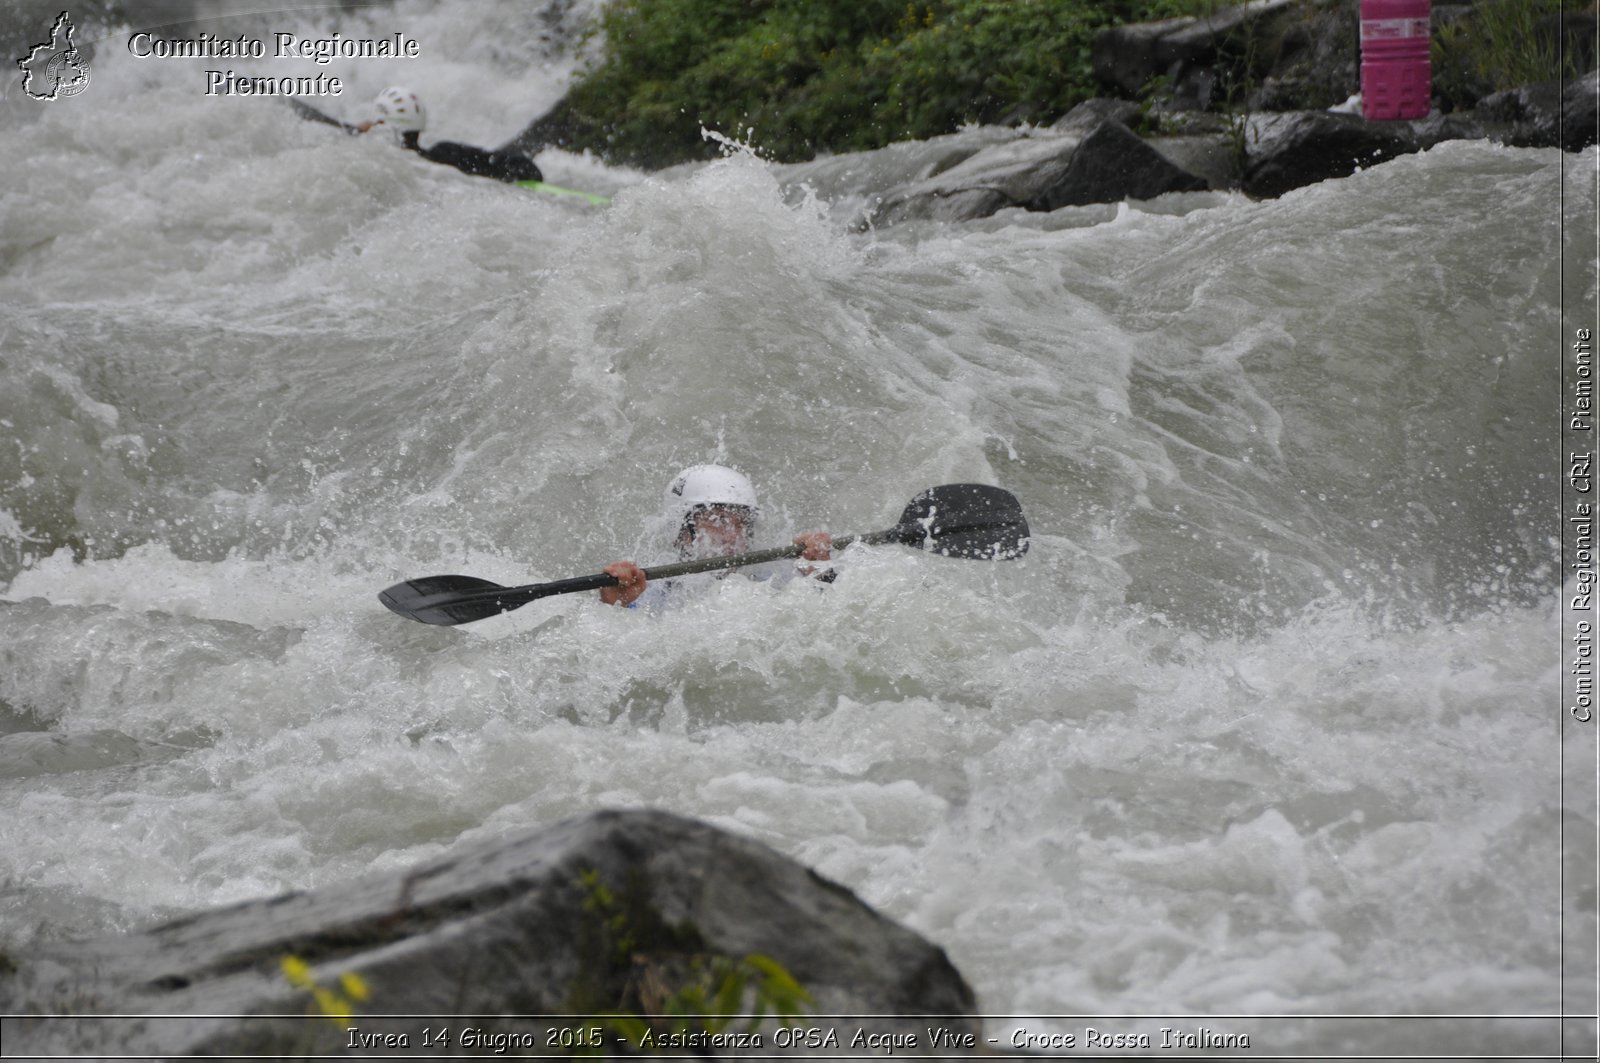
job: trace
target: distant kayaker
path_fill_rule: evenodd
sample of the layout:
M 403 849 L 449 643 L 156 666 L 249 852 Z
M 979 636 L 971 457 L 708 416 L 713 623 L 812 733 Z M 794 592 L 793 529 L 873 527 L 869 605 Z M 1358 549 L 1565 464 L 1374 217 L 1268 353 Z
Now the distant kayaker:
M 455 142 L 441 141 L 425 147 L 420 144 L 420 135 L 426 124 L 426 111 L 416 93 L 401 87 L 390 87 L 379 94 L 374 103 L 377 116 L 374 120 L 357 124 L 353 130 L 363 133 L 379 127 L 400 133 L 401 144 L 429 161 L 452 166 L 470 175 L 489 177 L 508 182 L 543 180 L 542 173 L 531 158 L 516 152 L 494 151 Z
M 754 488 L 746 476 L 726 466 L 710 464 L 690 467 L 674 477 L 667 490 L 667 505 L 679 525 L 674 543 L 681 561 L 748 553 L 760 512 Z M 602 571 L 618 579 L 618 585 L 599 590 L 602 603 L 630 607 L 654 607 L 663 604 L 680 581 L 670 579 L 649 585 L 643 569 L 630 559 L 607 564 Z M 829 582 L 835 574 L 831 568 L 817 568 L 813 563 L 830 560 L 833 539 L 828 532 L 813 532 L 796 536 L 793 541 L 804 548 L 796 571 Z M 711 578 L 726 576 L 727 569 Z

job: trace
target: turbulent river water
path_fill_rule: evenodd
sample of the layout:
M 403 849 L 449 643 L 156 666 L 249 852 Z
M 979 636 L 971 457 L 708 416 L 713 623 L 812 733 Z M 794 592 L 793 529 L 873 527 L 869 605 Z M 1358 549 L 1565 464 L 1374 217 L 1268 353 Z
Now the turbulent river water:
M 1533 1015 L 1592 1008 L 1593 981 L 1563 979 L 1562 952 L 1593 947 L 1593 809 L 1562 793 L 1557 498 L 1561 307 L 1593 299 L 1596 157 L 1460 141 L 1262 203 L 1229 193 L 858 230 L 871 166 L 781 168 L 748 152 L 651 176 L 552 149 L 538 157 L 550 181 L 612 195 L 602 208 L 477 179 L 295 117 L 280 101 L 204 96 L 205 63 L 129 56 L 125 29 L 99 43 L 87 91 L 46 105 L 7 95 L 0 189 L 0 940 L 10 949 L 355 876 L 597 807 L 662 806 L 771 843 L 944 946 L 992 1015 Z M 430 629 L 385 612 L 375 592 L 401 578 L 453 571 L 516 584 L 590 573 L 613 558 L 657 555 L 664 484 L 681 466 L 717 459 L 745 470 L 763 495 L 763 545 L 815 527 L 843 534 L 885 528 L 923 487 L 965 480 L 1000 484 L 1020 497 L 1035 535 L 1025 560 L 995 565 L 888 547 L 851 549 L 831 588 L 729 579 L 681 610 L 649 616 L 569 595 L 467 628 Z M 332 63 L 349 87 L 320 105 L 351 121 L 392 80 L 423 94 L 436 136 L 492 146 L 560 97 L 585 7 L 415 2 L 342 13 L 269 15 L 240 30 L 417 36 L 420 59 Z M 1398 1053 L 1436 1044 L 1451 1023 L 1215 1021 L 1284 1052 Z M 1551 1026 L 1509 1018 L 1472 1027 L 1472 1051 L 1544 1051 Z M 284 60 L 249 71 L 306 74 L 309 63 Z

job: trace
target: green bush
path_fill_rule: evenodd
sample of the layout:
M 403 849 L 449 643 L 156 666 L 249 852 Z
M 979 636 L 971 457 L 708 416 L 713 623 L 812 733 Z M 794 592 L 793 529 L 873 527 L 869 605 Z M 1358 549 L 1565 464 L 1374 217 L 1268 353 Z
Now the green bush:
M 1482 0 L 1465 15 L 1438 27 L 1433 38 L 1431 52 L 1435 95 L 1449 107 L 1469 106 L 1491 92 L 1582 74 L 1573 53 L 1563 48 L 1553 26 L 1558 15 L 1588 11 L 1593 0 Z
M 870 149 L 898 140 L 948 133 L 968 122 L 1054 118 L 1094 92 L 1088 51 L 1095 31 L 1129 15 L 1126 5 L 1108 0 L 923 0 L 614 0 L 599 20 L 605 42 L 596 61 L 582 73 L 567 100 L 582 132 L 575 143 L 618 161 L 657 166 L 715 154 L 699 133 L 702 125 L 746 141 L 776 162 L 808 159 L 819 152 Z
M 715 155 L 719 147 L 701 136 L 702 126 L 747 143 L 774 162 L 801 161 L 822 153 L 873 149 L 895 141 L 952 133 L 966 123 L 1050 122 L 1096 92 L 1089 51 L 1096 32 L 1114 24 L 1210 14 L 1230 5 L 1222 0 L 611 0 L 594 29 L 604 40 L 570 92 L 556 130 L 560 141 L 616 161 L 653 168 Z M 1469 104 L 1488 91 L 1578 72 L 1564 65 L 1553 34 L 1536 28 L 1556 12 L 1587 10 L 1593 0 L 1480 0 L 1465 17 L 1441 26 L 1434 42 L 1435 88 L 1447 106 Z

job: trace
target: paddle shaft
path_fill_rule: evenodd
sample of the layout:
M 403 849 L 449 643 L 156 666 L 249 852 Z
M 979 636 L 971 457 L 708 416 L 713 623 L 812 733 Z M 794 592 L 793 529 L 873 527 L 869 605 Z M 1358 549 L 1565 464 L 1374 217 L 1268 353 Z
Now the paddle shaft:
M 911 501 L 893 529 L 832 540 L 834 549 L 842 550 L 853 544 L 901 544 L 950 557 L 995 560 L 1015 560 L 1027 552 L 1030 531 L 1015 496 L 1000 488 L 979 484 L 950 484 L 927 489 Z M 517 587 L 504 587 L 475 577 L 443 575 L 396 583 L 379 594 L 381 603 L 395 613 L 426 624 L 449 626 L 484 619 L 545 597 L 617 586 L 617 578 L 603 572 L 588 576 Z M 754 552 L 668 564 L 642 570 L 647 581 L 802 557 L 806 548 L 798 543 Z
M 601 573 L 515 588 L 497 589 L 465 594 L 449 593 L 422 598 L 409 604 L 414 611 L 447 601 L 453 604 L 497 603 L 505 611 L 541 598 L 617 586 L 618 580 L 608 573 Z M 745 553 L 694 560 L 651 567 L 643 570 L 647 581 L 671 578 L 705 572 L 747 566 L 800 557 L 805 549 L 800 543 Z M 898 527 L 856 536 L 842 537 L 833 541 L 833 549 L 842 550 L 856 541 L 871 545 L 902 541 L 909 532 L 919 534 L 922 529 Z

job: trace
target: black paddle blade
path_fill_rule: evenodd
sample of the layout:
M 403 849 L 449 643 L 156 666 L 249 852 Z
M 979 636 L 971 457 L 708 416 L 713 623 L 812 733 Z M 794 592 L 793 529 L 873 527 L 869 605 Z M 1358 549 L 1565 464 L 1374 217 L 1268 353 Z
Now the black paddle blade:
M 508 607 L 501 604 L 495 593 L 511 590 L 493 582 L 468 576 L 442 575 L 401 582 L 380 592 L 379 598 L 383 605 L 399 615 L 427 624 L 448 626 L 480 620 L 503 612 Z
M 934 487 L 917 496 L 902 513 L 898 527 L 901 542 L 946 556 L 976 559 L 1011 560 L 1022 557 L 1028 550 L 1030 532 L 1017 497 L 998 487 L 979 484 L 952 484 Z

